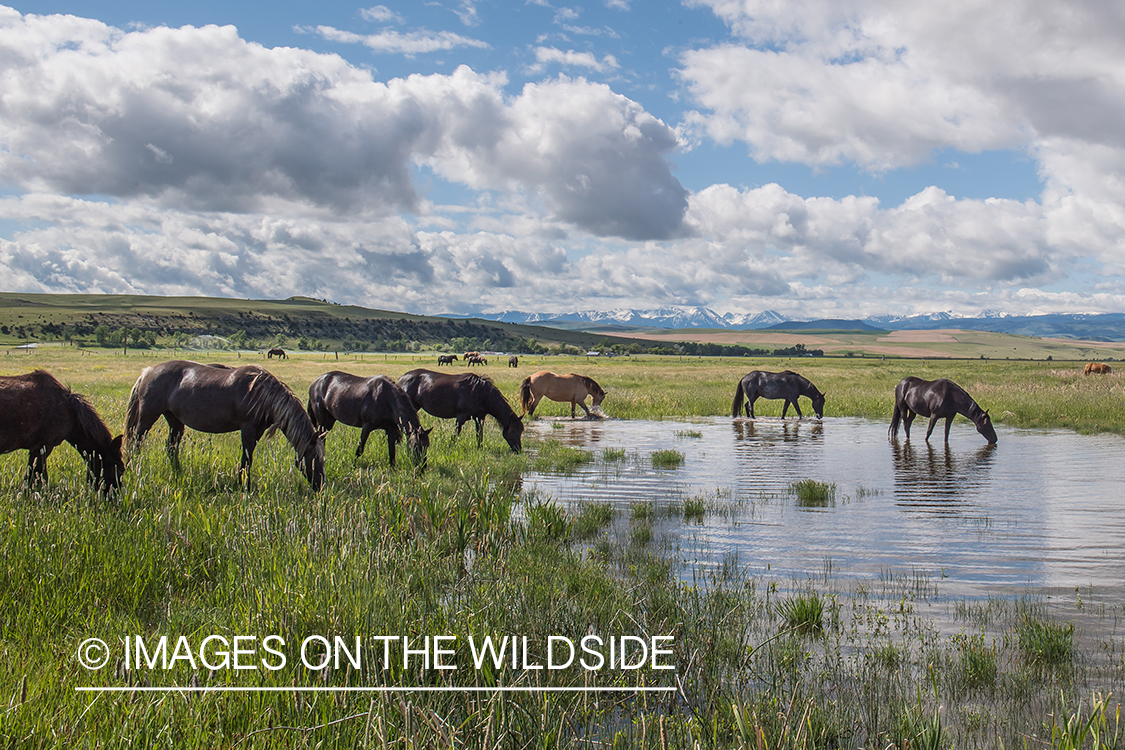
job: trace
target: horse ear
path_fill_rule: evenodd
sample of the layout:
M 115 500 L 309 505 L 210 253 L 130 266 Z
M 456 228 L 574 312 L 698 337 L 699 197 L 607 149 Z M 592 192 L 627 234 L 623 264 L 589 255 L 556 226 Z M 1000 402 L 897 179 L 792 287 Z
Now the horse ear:
M 428 429 L 424 429 L 423 428 L 422 433 L 428 436 L 433 430 L 435 428 L 430 428 Z
M 123 434 L 117 436 L 113 439 L 111 444 L 116 451 L 120 452 L 122 448 L 123 442 Z

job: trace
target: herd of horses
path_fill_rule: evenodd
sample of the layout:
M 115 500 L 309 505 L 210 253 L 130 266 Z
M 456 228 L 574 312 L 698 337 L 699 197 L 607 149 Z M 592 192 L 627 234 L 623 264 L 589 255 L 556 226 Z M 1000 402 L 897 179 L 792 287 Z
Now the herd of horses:
M 490 378 L 472 372 L 446 373 L 423 369 L 410 370 L 396 381 L 384 375 L 366 377 L 335 371 L 323 373 L 310 384 L 306 405 L 276 376 L 256 365 L 234 366 L 175 360 L 144 368 L 128 396 L 124 434 L 114 437 L 87 399 L 42 370 L 15 376 L 0 376 L 0 454 L 28 449 L 27 484 L 47 483 L 47 459 L 57 445 L 68 441 L 86 461 L 88 481 L 101 491 L 111 492 L 121 485 L 127 453 L 135 451 L 147 433 L 161 417 L 169 424 L 166 451 L 172 468 L 179 469 L 179 450 L 186 428 L 207 433 L 240 432 L 242 447 L 240 473 L 248 483 L 256 443 L 263 437 L 279 429 L 295 450 L 297 465 L 314 490 L 323 486 L 326 436 L 337 422 L 361 429 L 356 459 L 360 458 L 373 429 L 386 432 L 390 466 L 395 466 L 397 443 L 404 440 L 417 466 L 425 467 L 431 429 L 422 428 L 419 409 L 439 419 L 456 419 L 455 436 L 472 419 L 480 447 L 486 418 L 494 417 L 512 453 L 522 451 L 523 416 L 532 416 L 542 398 L 571 405 L 571 417 L 580 405 L 587 418 L 598 416 L 607 391 L 589 376 L 540 371 L 524 379 L 519 388 L 519 415 Z M 909 376 L 897 384 L 889 436 L 896 438 L 901 423 L 909 440 L 911 424 L 917 416 L 928 418 L 927 442 L 939 420 L 945 419 L 945 441 L 957 413 L 967 417 L 990 445 L 998 442 L 990 416 L 959 385 L 945 378 L 929 381 Z M 756 399 L 784 399 L 783 419 L 792 405 L 800 419 L 799 397 L 809 398 L 817 418 L 823 418 L 825 394 L 798 373 L 753 371 L 738 381 L 730 415 L 753 418 Z M 1090 363 L 1084 374 L 1112 373 L 1108 365 Z

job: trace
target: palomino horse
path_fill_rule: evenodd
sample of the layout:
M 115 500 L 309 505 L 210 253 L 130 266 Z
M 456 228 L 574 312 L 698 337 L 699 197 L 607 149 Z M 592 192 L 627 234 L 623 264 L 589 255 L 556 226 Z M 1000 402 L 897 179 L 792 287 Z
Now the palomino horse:
M 948 442 L 951 424 L 956 414 L 961 414 L 971 420 L 980 434 L 991 444 L 997 444 L 997 436 L 987 411 L 981 409 L 973 399 L 958 385 L 947 379 L 927 381 L 914 377 L 906 377 L 895 388 L 895 405 L 889 432 L 891 437 L 896 437 L 901 418 L 908 440 L 910 436 L 910 426 L 916 415 L 930 418 L 925 438 L 927 442 L 938 420 L 945 418 L 945 441 Z
M 540 400 L 545 397 L 556 402 L 569 402 L 571 406 L 571 418 L 575 416 L 576 405 L 582 407 L 587 418 L 593 416 L 584 402 L 587 395 L 591 396 L 593 408 L 600 409 L 600 405 L 604 399 L 606 392 L 598 383 L 588 376 L 576 374 L 558 375 L 548 371 L 539 371 L 525 379 L 520 386 L 520 401 L 522 413 L 533 415 L 535 409 Z
M 1089 363 L 1085 366 L 1084 375 L 1097 374 L 1112 374 L 1113 370 L 1110 365 L 1103 363 Z
M 452 365 L 453 361 L 458 361 L 457 355 L 453 354 L 447 355 L 438 355 L 438 366 L 445 365 Z
M 518 368 L 518 356 L 514 355 L 510 355 L 508 360 L 508 364 L 509 368 Z
M 209 433 L 241 432 L 242 450 L 240 473 L 245 472 L 249 488 L 249 472 L 256 443 L 271 428 L 279 428 L 297 452 L 299 467 L 314 489 L 319 489 L 324 479 L 324 447 L 303 405 L 284 383 L 255 364 L 236 368 L 211 366 L 188 361 L 176 360 L 145 368 L 132 388 L 127 406 L 126 435 L 131 448 L 135 448 L 162 415 L 170 426 L 166 448 L 173 467 L 179 467 L 179 448 L 186 427 Z
M 521 421 L 497 387 L 487 378 L 473 373 L 445 374 L 423 369 L 417 369 L 408 372 L 399 379 L 398 384 L 406 393 L 415 406 L 438 418 L 445 419 L 456 418 L 456 432 L 458 436 L 464 423 L 471 419 L 475 422 L 479 447 L 483 440 L 483 426 L 486 415 L 494 416 L 501 428 L 503 436 L 515 454 L 521 451 L 521 437 L 524 427 Z
M 279 348 L 272 348 L 267 353 L 267 358 L 271 359 L 276 356 L 280 359 L 288 359 L 288 355 L 283 349 Z
M 326 434 L 337 421 L 362 430 L 356 453 L 357 460 L 362 454 L 371 431 L 379 428 L 386 432 L 390 467 L 395 467 L 396 445 L 405 436 L 416 463 L 425 466 L 430 431 L 422 428 L 416 409 L 404 391 L 390 378 L 380 375 L 365 378 L 338 371 L 331 371 L 320 376 L 310 385 L 307 412 L 315 428 L 322 434 Z
M 813 409 L 818 418 L 823 418 L 825 394 L 819 391 L 809 380 L 798 374 L 788 370 L 780 373 L 753 371 L 744 376 L 738 384 L 732 405 L 731 416 L 738 417 L 745 397 L 745 409 L 747 417 L 754 418 L 754 404 L 758 397 L 769 399 L 784 399 L 782 418 L 784 418 L 791 403 L 800 419 L 803 415 L 799 405 L 799 396 L 805 396 L 811 400 Z
M 99 490 L 111 491 L 119 487 L 124 468 L 122 457 L 122 435 L 114 438 L 94 409 L 82 395 L 73 392 L 46 371 L 38 370 L 23 375 L 0 377 L 0 454 L 18 450 L 29 450 L 27 485 L 41 480 L 45 486 L 48 477 L 46 461 L 53 449 L 66 440 L 81 454 L 87 465 L 87 479 Z

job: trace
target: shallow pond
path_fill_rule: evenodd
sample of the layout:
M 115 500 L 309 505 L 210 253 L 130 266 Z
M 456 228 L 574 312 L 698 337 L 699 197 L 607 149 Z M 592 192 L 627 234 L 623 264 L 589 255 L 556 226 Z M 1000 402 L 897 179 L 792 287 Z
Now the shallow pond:
M 533 473 L 524 477 L 524 488 L 569 503 L 606 500 L 620 508 L 643 502 L 654 502 L 660 533 L 672 535 L 687 567 L 716 565 L 733 554 L 748 572 L 776 577 L 825 577 L 877 581 L 898 575 L 931 581 L 944 599 L 1045 594 L 1074 601 L 1086 592 L 1112 607 L 1125 602 L 1125 439 L 1112 435 L 1085 436 L 1069 432 L 998 428 L 999 444 L 989 448 L 968 422 L 957 420 L 948 446 L 939 438 L 924 442 L 924 419 L 914 425 L 914 440 L 888 440 L 887 424 L 848 418 L 802 420 L 713 418 L 693 421 L 535 420 L 528 428 L 533 434 L 592 452 L 594 460 L 568 473 Z M 789 487 L 802 479 L 836 484 L 835 500 L 818 506 L 802 505 Z M 683 521 L 676 509 L 689 498 L 704 498 L 706 511 L 700 522 Z M 670 449 L 684 455 L 676 468 L 654 468 L 651 453 Z

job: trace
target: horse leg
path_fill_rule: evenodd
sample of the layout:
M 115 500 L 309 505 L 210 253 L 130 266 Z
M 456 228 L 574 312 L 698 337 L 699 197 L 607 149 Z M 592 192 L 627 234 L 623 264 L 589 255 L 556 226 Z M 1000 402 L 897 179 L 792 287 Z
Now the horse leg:
M 476 429 L 478 441 L 478 448 L 482 446 L 483 442 L 483 436 L 484 418 L 474 418 Z
M 756 418 L 755 417 L 754 412 L 754 404 L 757 398 L 756 396 L 752 398 L 747 398 L 746 406 L 747 416 L 752 419 Z
M 903 425 L 906 439 L 909 440 L 911 426 L 913 421 L 917 415 L 912 411 L 904 407 Z
M 169 427 L 169 431 L 166 443 L 166 452 L 173 471 L 179 472 L 181 468 L 179 457 L 179 452 L 185 430 L 185 424 L 169 412 L 164 415 Z
M 787 412 L 791 402 L 786 398 L 783 405 L 782 420 L 786 417 Z
M 803 414 L 800 409 L 799 400 L 795 400 L 792 402 L 795 410 L 797 414 L 798 419 L 803 418 Z
M 360 440 L 356 450 L 355 457 L 358 460 L 364 452 L 366 443 L 372 429 L 370 426 L 362 426 Z M 393 465 L 393 458 L 392 460 L 392 467 Z
M 570 402 L 571 404 L 571 415 L 572 419 L 575 418 L 576 412 L 576 400 L 572 398 Z
M 539 396 L 533 394 L 531 403 L 527 413 L 529 417 L 533 417 L 535 409 L 540 400 Z
M 389 464 L 391 468 L 395 468 L 396 456 L 396 445 L 400 438 L 400 434 L 398 430 L 385 429 L 387 441 Z
M 928 442 L 930 438 L 931 434 L 935 427 L 939 417 L 935 415 L 936 416 L 931 416 L 928 426 L 925 438 L 926 442 Z
M 463 426 L 468 419 L 468 417 L 462 417 L 458 416 L 457 419 L 455 429 L 455 439 L 459 436 Z
M 577 401 L 578 406 L 579 406 L 584 410 L 586 419 L 591 417 L 590 409 L 586 407 L 583 397 L 583 400 Z
M 949 440 L 949 436 L 951 425 L 953 421 L 953 416 L 946 418 L 945 429 L 945 441 L 948 445 Z
M 253 425 L 246 425 L 241 429 L 242 447 L 242 457 L 239 471 L 240 475 L 245 473 L 246 488 L 248 492 L 250 488 L 250 470 L 253 460 L 253 454 L 258 440 L 260 436 L 258 429 Z

